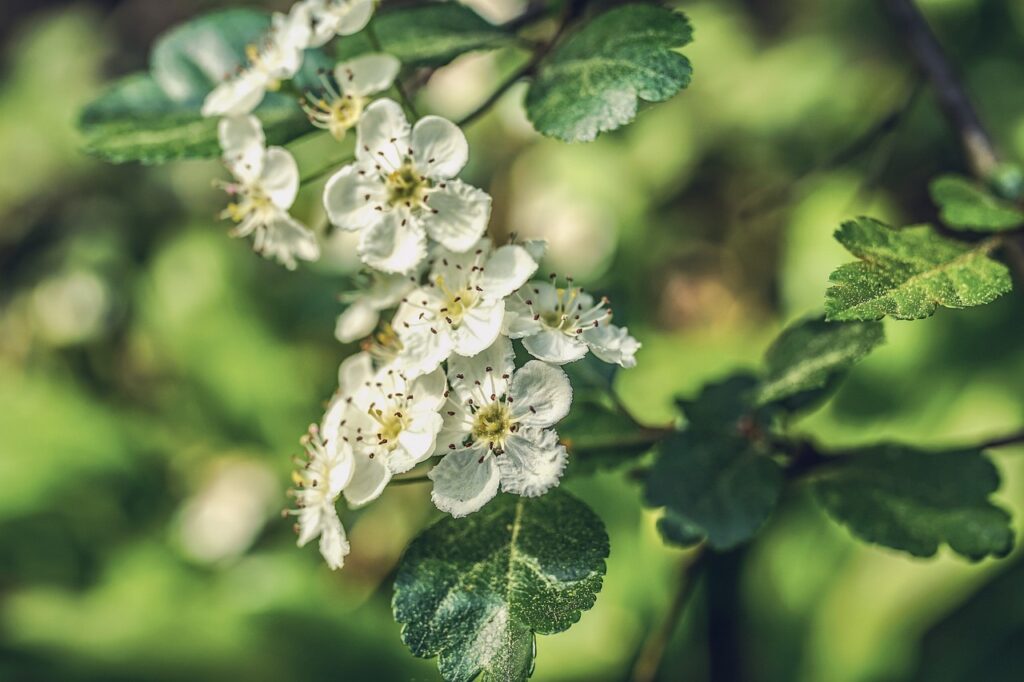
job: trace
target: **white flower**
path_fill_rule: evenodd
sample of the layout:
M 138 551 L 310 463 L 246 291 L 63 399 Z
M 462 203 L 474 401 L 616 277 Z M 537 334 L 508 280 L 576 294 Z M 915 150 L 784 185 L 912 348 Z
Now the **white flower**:
M 305 0 L 298 5 L 303 5 L 310 12 L 312 23 L 312 35 L 309 43 L 309 47 L 320 47 L 336 35 L 341 36 L 351 35 L 360 31 L 367 25 L 374 11 L 374 0 Z
M 296 258 L 311 261 L 319 257 L 319 246 L 313 233 L 289 215 L 288 210 L 294 201 L 299 185 L 299 172 L 294 159 L 288 151 L 280 147 L 264 147 L 265 140 L 259 120 L 251 115 L 221 119 L 218 130 L 224 163 L 235 178 L 235 182 L 221 184 L 233 200 L 220 216 L 238 222 L 231 234 L 236 237 L 254 236 L 254 250 L 267 258 L 273 258 L 290 269 L 296 267 Z
M 439 411 L 446 398 L 445 375 L 439 370 L 410 381 L 400 373 L 387 367 L 374 371 L 369 354 L 360 353 L 346 360 L 339 371 L 340 392 L 337 401 L 344 404 L 341 436 L 352 446 L 355 460 L 355 473 L 344 490 L 345 499 L 353 506 L 366 504 L 379 496 L 393 475 L 407 471 L 433 454 L 437 434 L 443 422 Z
M 304 52 L 311 38 L 311 21 L 307 10 L 298 5 L 288 14 L 274 13 L 270 30 L 260 39 L 259 43 L 247 46 L 246 53 L 249 63 L 217 86 L 206 96 L 201 111 L 202 116 L 236 116 L 250 113 L 260 104 L 266 91 L 277 89 L 281 80 L 288 79 L 295 75 L 301 66 Z
M 571 286 L 566 288 L 557 287 L 552 283 L 537 281 L 528 283 L 507 300 L 502 332 L 513 339 L 523 339 L 524 347 L 535 357 L 546 362 L 562 364 L 580 359 L 590 350 L 601 360 L 628 368 L 636 365 L 635 354 L 640 347 L 639 342 L 628 334 L 628 330 L 611 324 L 612 312 L 607 306 L 608 300 L 603 298 L 597 302 L 580 288 Z
M 443 409 L 445 424 L 437 440 L 437 454 L 448 452 L 428 475 L 434 482 L 432 499 L 438 508 L 459 517 L 478 510 L 495 495 L 498 489 L 528 497 L 538 496 L 557 485 L 566 464 L 567 454 L 556 433 L 548 428 L 568 414 L 572 395 L 569 379 L 562 370 L 536 360 L 531 361 L 513 373 L 513 354 L 510 340 L 501 336 L 493 346 L 473 358 L 453 357 L 449 363 L 448 379 L 451 386 L 448 402 Z
M 324 96 L 315 96 L 308 93 L 301 103 L 310 120 L 315 126 L 329 131 L 336 140 L 341 141 L 349 130 L 356 125 L 372 95 L 383 91 L 390 87 L 398 73 L 400 66 L 399 60 L 388 54 L 367 54 L 337 65 L 333 73 L 337 88 L 325 77 L 321 78 L 326 92 Z
M 357 293 L 345 295 L 343 299 L 349 301 L 349 306 L 337 319 L 335 334 L 336 338 L 343 343 L 349 343 L 363 338 L 371 334 L 377 327 L 381 311 L 397 305 L 407 293 L 415 287 L 416 280 L 405 275 L 372 273 L 373 281 L 369 287 Z
M 323 433 L 313 424 L 302 440 L 308 457 L 301 468 L 294 473 L 296 508 L 285 513 L 299 517 L 296 528 L 300 548 L 319 536 L 319 548 L 322 555 L 332 569 L 341 568 L 349 551 L 349 544 L 335 507 L 335 501 L 352 478 L 355 470 L 355 461 L 350 445 L 341 438 L 339 428 L 342 411 L 339 406 L 328 411 L 324 418 Z
M 391 99 L 380 99 L 367 106 L 357 126 L 356 162 L 343 168 L 328 180 L 324 193 L 324 206 L 332 223 L 343 229 L 362 232 L 357 252 L 364 262 L 379 270 L 399 273 L 410 272 L 427 254 L 427 236 L 454 252 L 464 252 L 472 248 L 483 233 L 490 215 L 491 199 L 487 194 L 454 178 L 468 160 L 468 144 L 461 130 L 453 123 L 437 116 L 425 116 L 410 128 L 400 106 Z
M 518 245 L 506 245 L 493 250 L 490 239 L 480 240 L 475 251 L 462 254 L 442 252 L 437 256 L 425 285 L 410 292 L 399 307 L 392 325 L 402 345 L 395 362 L 409 377 L 432 371 L 453 353 L 463 356 L 473 356 L 492 345 L 499 334 L 505 313 L 505 298 L 517 289 L 536 271 L 537 265 L 526 249 Z

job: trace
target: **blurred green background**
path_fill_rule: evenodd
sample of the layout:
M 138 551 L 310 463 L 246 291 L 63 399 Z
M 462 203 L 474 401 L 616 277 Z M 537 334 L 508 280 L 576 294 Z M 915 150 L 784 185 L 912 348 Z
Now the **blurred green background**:
M 104 165 L 79 154 L 75 113 L 112 77 L 144 66 L 151 41 L 170 25 L 227 2 L 135 0 L 6 0 L 0 8 L 0 569 L 0 680 L 435 680 L 436 665 L 409 655 L 390 616 L 388 578 L 406 542 L 435 516 L 426 486 L 395 487 L 366 510 L 342 513 L 354 548 L 343 571 L 331 573 L 313 548 L 296 550 L 290 522 L 279 517 L 297 438 L 333 390 L 337 364 L 350 351 L 331 336 L 338 303 L 356 264 L 351 241 L 332 235 L 323 261 L 292 274 L 255 256 L 215 218 L 224 198 L 210 183 L 224 174 L 216 162 L 183 162 L 157 168 Z M 551 240 L 549 267 L 611 294 L 620 320 L 644 343 L 637 368 L 618 377 L 623 398 L 643 421 L 670 420 L 672 397 L 756 361 L 784 322 L 821 309 L 828 272 L 847 259 L 830 235 L 842 219 L 865 212 L 898 224 L 934 219 L 925 184 L 938 172 L 963 170 L 961 154 L 926 88 L 910 99 L 918 76 L 878 4 L 859 0 L 710 0 L 679 3 L 696 26 L 693 87 L 666 104 L 646 109 L 635 124 L 588 145 L 566 145 L 536 136 L 523 117 L 519 89 L 468 130 L 473 152 L 468 178 L 494 194 L 494 235 L 512 232 Z M 1024 565 L 1019 556 L 972 565 L 947 554 L 926 562 L 855 542 L 796 492 L 752 546 L 713 559 L 659 673 L 663 680 L 835 681 L 1024 679 Z M 920 445 L 955 445 L 1016 429 L 1024 422 L 1024 324 L 1018 271 L 1017 292 L 981 309 L 941 312 L 927 321 L 886 324 L 888 343 L 859 366 L 827 409 L 795 425 L 829 444 L 851 444 L 896 437 Z M 636 486 L 619 472 L 602 472 L 563 483 L 594 506 L 609 528 L 612 552 L 598 604 L 568 633 L 538 639 L 537 680 L 626 679 L 640 643 L 665 612 L 681 554 L 662 545 Z M 1014 0 L 927 0 L 920 3 L 958 64 L 996 138 L 1010 157 L 1024 158 L 1024 3 Z M 435 75 L 420 97 L 421 108 L 456 117 L 472 108 L 513 64 L 509 54 L 467 55 Z M 1024 508 L 1024 451 L 998 452 L 1004 483 L 998 500 L 1019 514 Z M 836 155 L 880 120 L 901 109 L 894 129 L 862 153 L 836 163 Z M 295 214 L 321 229 L 320 183 L 303 189 Z M 339 155 L 323 138 L 295 145 L 301 164 Z M 473 4 L 496 21 L 522 11 L 518 0 L 490 0 Z

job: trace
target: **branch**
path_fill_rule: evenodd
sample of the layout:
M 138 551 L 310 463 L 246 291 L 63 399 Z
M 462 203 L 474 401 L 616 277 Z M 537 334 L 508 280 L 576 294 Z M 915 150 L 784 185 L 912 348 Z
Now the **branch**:
M 957 132 L 963 149 L 973 173 L 981 179 L 989 179 L 999 164 L 999 156 L 991 139 L 945 53 L 920 11 L 912 0 L 883 0 L 886 6 L 919 66 L 932 84 L 944 113 Z
M 976 446 L 979 449 L 986 449 L 1005 446 L 1024 444 L 1024 429 L 1021 429 L 1020 431 L 1000 437 L 997 437 L 984 441 Z

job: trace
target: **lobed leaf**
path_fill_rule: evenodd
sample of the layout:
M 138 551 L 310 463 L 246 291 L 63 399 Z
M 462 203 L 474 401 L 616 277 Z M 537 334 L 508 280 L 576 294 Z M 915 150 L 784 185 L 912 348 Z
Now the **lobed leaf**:
M 835 237 L 860 261 L 842 266 L 830 275 L 831 285 L 826 296 L 826 314 L 828 320 L 866 320 L 879 319 L 887 315 L 900 319 L 917 319 L 931 316 L 939 305 L 952 308 L 970 307 L 990 302 L 1011 289 L 1011 281 L 1008 269 L 988 256 L 995 243 L 964 244 L 941 237 L 926 225 L 896 230 L 870 218 L 863 217 L 843 224 Z
M 940 215 L 944 223 L 955 229 L 993 232 L 1011 229 L 1024 225 L 1024 212 L 1015 204 L 995 196 L 982 186 L 966 178 L 948 174 L 935 180 L 930 185 L 931 196 L 940 209 Z
M 402 625 L 402 639 L 417 657 L 438 656 L 440 673 L 445 680 L 470 680 L 479 674 L 503 680 L 521 680 L 529 677 L 533 659 L 533 635 L 562 632 L 578 621 L 582 612 L 592 607 L 601 588 L 609 546 L 603 523 L 585 504 L 565 492 L 555 490 L 533 499 L 501 495 L 480 511 L 462 519 L 445 518 L 428 528 L 409 545 L 397 572 L 393 605 L 395 618 Z
M 526 99 L 527 115 L 540 133 L 566 141 L 591 141 L 600 133 L 617 129 L 635 119 L 639 98 L 652 103 L 667 100 L 689 84 L 693 71 L 687 58 L 673 50 L 692 41 L 692 28 L 684 15 L 659 6 L 644 4 L 629 4 L 601 14 L 559 46 L 542 62 Z

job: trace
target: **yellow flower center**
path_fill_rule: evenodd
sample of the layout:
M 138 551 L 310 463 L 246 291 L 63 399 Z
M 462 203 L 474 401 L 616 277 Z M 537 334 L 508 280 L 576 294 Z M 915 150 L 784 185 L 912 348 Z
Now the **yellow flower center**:
M 481 409 L 475 414 L 472 430 L 473 439 L 487 443 L 491 448 L 503 446 L 505 439 L 511 431 L 513 425 L 513 421 L 509 410 L 504 403 L 492 402 Z
M 419 174 L 410 162 L 406 161 L 403 165 L 389 174 L 386 178 L 389 202 L 393 205 L 398 204 L 405 204 L 409 206 L 420 206 L 424 205 L 427 192 L 431 187 L 431 182 L 425 177 Z

